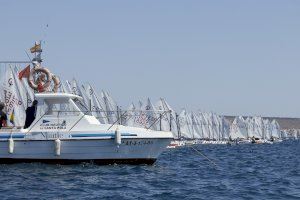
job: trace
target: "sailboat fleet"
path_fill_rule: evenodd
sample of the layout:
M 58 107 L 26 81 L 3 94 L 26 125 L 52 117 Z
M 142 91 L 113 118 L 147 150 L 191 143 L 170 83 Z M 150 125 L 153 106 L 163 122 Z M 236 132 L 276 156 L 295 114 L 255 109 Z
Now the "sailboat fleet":
M 262 143 L 279 142 L 289 137 L 286 131 L 281 131 L 279 123 L 275 120 L 264 119 L 263 117 L 257 116 L 245 118 L 241 116 L 236 116 L 232 123 L 224 116 L 218 115 L 212 112 L 190 112 L 184 109 L 178 114 L 167 102 L 165 99 L 161 98 L 155 103 L 151 102 L 150 97 L 144 101 L 140 101 L 136 104 L 132 103 L 124 110 L 119 106 L 109 93 L 103 91 L 98 95 L 90 84 L 80 86 L 74 78 L 72 81 L 64 81 L 62 88 L 62 92 L 72 93 L 83 97 L 86 107 L 89 107 L 95 117 L 103 124 L 115 121 L 120 118 L 119 123 L 128 126 L 147 128 L 154 130 L 171 131 L 175 139 L 175 146 L 186 144 L 217 144 L 240 143 Z

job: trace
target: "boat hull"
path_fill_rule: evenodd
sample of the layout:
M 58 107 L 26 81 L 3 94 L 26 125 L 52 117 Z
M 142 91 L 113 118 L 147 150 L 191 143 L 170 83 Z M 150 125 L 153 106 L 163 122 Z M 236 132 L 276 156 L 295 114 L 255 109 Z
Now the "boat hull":
M 116 144 L 114 139 L 76 139 L 60 140 L 60 152 L 58 156 L 55 149 L 55 140 L 14 140 L 13 153 L 9 153 L 9 141 L 0 141 L 0 163 L 19 163 L 38 162 L 54 164 L 72 164 L 86 162 L 91 162 L 97 164 L 153 164 L 161 153 L 166 149 L 171 140 L 168 138 L 165 139 L 161 138 L 128 138 L 122 139 L 122 143 L 119 145 Z

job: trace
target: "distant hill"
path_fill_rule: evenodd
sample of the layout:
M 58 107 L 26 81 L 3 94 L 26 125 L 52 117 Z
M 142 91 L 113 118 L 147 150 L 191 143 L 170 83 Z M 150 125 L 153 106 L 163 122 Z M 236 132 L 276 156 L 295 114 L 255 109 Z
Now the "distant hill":
M 300 118 L 289 118 L 273 117 L 263 117 L 264 119 L 268 119 L 272 121 L 274 119 L 278 122 L 282 130 L 289 129 L 300 129 Z M 226 119 L 231 123 L 232 123 L 235 117 L 236 116 L 225 116 Z M 248 116 L 244 116 L 245 120 L 247 117 Z

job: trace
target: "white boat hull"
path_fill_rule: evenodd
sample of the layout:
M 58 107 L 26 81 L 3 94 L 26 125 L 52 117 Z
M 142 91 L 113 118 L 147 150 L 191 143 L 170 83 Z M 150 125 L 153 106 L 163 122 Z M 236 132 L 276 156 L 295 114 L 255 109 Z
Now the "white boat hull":
M 164 151 L 171 140 L 170 138 L 163 139 L 147 138 L 143 139 L 139 138 L 127 138 L 122 140 L 121 145 L 117 145 L 113 139 L 77 139 L 61 140 L 60 151 L 60 156 L 56 155 L 55 148 L 55 140 L 33 140 L 29 141 L 23 140 L 14 140 L 14 144 L 13 153 L 9 153 L 9 141 L 0 141 L 0 163 L 34 162 L 69 164 L 84 162 L 92 162 L 98 164 L 112 164 L 117 163 L 140 164 L 153 164 L 159 155 Z

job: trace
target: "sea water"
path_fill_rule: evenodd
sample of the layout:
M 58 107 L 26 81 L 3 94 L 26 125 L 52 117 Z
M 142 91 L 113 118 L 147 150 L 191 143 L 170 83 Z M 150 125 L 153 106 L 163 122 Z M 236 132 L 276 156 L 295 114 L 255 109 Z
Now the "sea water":
M 137 166 L 127 165 L 119 165 L 99 166 L 91 164 L 83 164 L 63 166 L 64 165 L 27 164 L 0 165 L 0 199 L 181 199 L 300 199 L 300 141 L 286 141 L 278 144 L 238 145 L 234 146 L 220 145 L 199 145 L 167 150 L 161 155 L 156 163 L 152 166 L 142 165 Z M 207 156 L 211 161 L 207 160 L 201 153 Z M 215 167 L 212 162 L 216 163 Z

